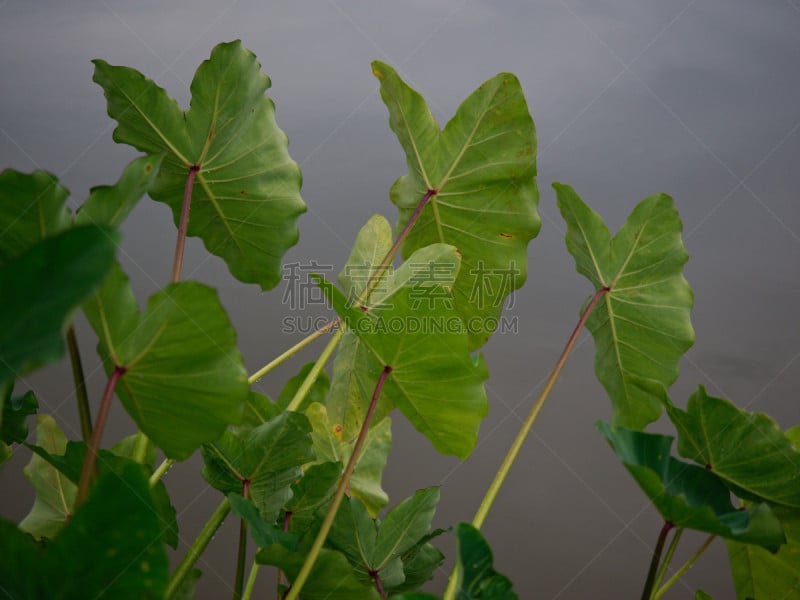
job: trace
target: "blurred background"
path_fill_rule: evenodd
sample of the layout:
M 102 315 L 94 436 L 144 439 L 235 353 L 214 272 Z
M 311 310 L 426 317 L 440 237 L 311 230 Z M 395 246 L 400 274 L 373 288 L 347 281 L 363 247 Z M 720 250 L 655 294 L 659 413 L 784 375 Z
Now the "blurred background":
M 368 63 L 375 58 L 387 62 L 424 95 L 442 127 L 473 88 L 501 70 L 519 76 L 537 127 L 542 231 L 529 247 L 529 280 L 506 313 L 517 318 L 518 332 L 495 336 L 483 350 L 490 370 L 490 409 L 474 454 L 464 462 L 441 456 L 401 418 L 394 419 L 394 443 L 384 481 L 393 504 L 426 486 L 443 485 L 435 527 L 470 519 L 507 448 L 572 329 L 591 286 L 576 273 L 563 241 L 564 228 L 550 183 L 569 182 L 615 231 L 640 199 L 657 191 L 672 194 L 681 213 L 690 260 L 685 273 L 695 292 L 696 344 L 684 359 L 670 396 L 681 407 L 698 384 L 748 410 L 771 413 L 783 429 L 800 422 L 800 323 L 800 206 L 797 180 L 800 145 L 800 3 L 796 0 L 513 0 L 415 0 L 403 2 L 336 0 L 228 1 L 0 0 L 0 168 L 51 170 L 71 190 L 74 209 L 94 185 L 113 183 L 136 151 L 113 143 L 102 90 L 91 82 L 93 57 L 133 67 L 155 80 L 186 108 L 193 72 L 216 43 L 239 38 L 257 55 L 272 81 L 278 123 L 291 139 L 290 152 L 303 169 L 307 213 L 300 218 L 300 242 L 286 255 L 286 263 L 317 263 L 339 273 L 358 229 L 374 212 L 397 218 L 387 189 L 406 170 L 403 153 L 391 130 Z M 610 405 L 593 372 L 594 343 L 585 332 L 484 526 L 498 569 L 512 579 L 521 598 L 635 598 L 640 594 L 661 520 L 595 429 L 596 420 L 610 418 Z M 234 281 L 220 259 L 207 255 L 198 239 L 189 239 L 183 277 L 216 286 L 239 333 L 240 347 L 251 373 L 303 337 L 282 332 L 282 317 L 327 314 L 323 306 L 313 304 L 301 314 L 283 302 L 287 283 L 270 292 Z M 141 304 L 169 280 L 175 232 L 169 208 L 145 198 L 126 222 L 121 260 Z M 164 478 L 180 515 L 181 556 L 221 499 L 201 478 L 198 455 L 176 467 Z M 29 377 L 16 390 L 35 389 L 43 412 L 53 415 L 69 437 L 80 437 L 69 368 L 66 361 Z M 198 599 L 229 597 L 235 566 L 237 527 L 229 518 L 197 566 L 203 570 Z M 668 597 L 687 598 L 700 587 L 717 598 L 734 597 L 724 545 L 718 540 Z M 17 520 L 26 514 L 34 498 L 21 470 L 31 454 L 22 448 L 0 472 L 0 515 Z M 106 379 L 93 353 L 96 339 L 81 318 L 78 333 L 95 408 Z M 322 350 L 320 342 L 254 386 L 275 397 L 285 381 Z M 118 404 L 103 442 L 108 445 L 135 429 Z M 686 534 L 673 564 L 679 565 L 704 539 Z M 273 598 L 274 578 L 263 570 L 256 589 Z M 440 593 L 449 572 L 450 560 L 428 589 Z M 443 536 L 438 544 L 452 557 L 453 536 Z M 663 420 L 650 429 L 669 431 Z

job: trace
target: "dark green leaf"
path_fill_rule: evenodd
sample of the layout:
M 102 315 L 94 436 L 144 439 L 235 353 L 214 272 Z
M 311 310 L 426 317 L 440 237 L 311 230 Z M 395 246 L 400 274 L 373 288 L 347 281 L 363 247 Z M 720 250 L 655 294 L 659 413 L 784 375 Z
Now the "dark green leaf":
M 409 550 L 424 536 L 429 532 L 431 524 L 440 496 L 439 487 L 432 487 L 418 491 L 411 497 L 404 500 L 389 511 L 380 523 L 374 552 L 371 559 L 374 568 L 379 569 L 391 558 L 398 557 L 404 554 Z
M 390 590 L 394 592 L 400 592 L 416 590 L 433 578 L 436 571 L 444 562 L 445 556 L 432 544 L 426 542 L 418 544 L 404 554 L 401 558 L 403 564 L 404 582 L 400 585 L 395 586 Z M 435 533 L 442 533 L 441 529 Z
M 695 600 L 713 600 L 712 596 L 702 590 L 697 590 L 695 594 Z
M 757 544 L 775 552 L 785 539 L 781 524 L 765 503 L 746 510 L 739 510 L 731 504 L 730 493 L 721 480 L 712 472 L 698 466 L 681 462 L 670 455 L 673 438 L 669 436 L 639 432 L 598 422 L 598 428 L 607 439 L 622 462 L 665 520 L 671 522 L 676 526 L 694 529 L 750 544 Z
M 459 523 L 456 528 L 458 547 L 459 579 L 456 600 L 515 600 L 519 598 L 513 590 L 512 583 L 504 576 L 494 570 L 492 553 L 488 544 L 478 530 L 468 523 Z
M 247 522 L 249 531 L 256 544 L 259 548 L 271 545 L 275 543 L 282 543 L 289 546 L 295 546 L 300 538 L 293 532 L 284 532 L 273 523 L 267 523 L 262 517 L 254 503 L 238 494 L 232 493 L 227 496 L 230 503 L 232 512 Z
M 38 402 L 33 392 L 29 391 L 18 397 L 10 397 L 12 386 L 8 385 L 7 392 L 0 390 L 0 394 L 5 395 L 2 405 L 2 417 L 0 421 L 0 441 L 8 444 L 25 442 L 28 435 L 28 429 L 27 418 L 38 411 Z
M 75 310 L 101 283 L 112 264 L 118 236 L 113 230 L 91 226 L 85 226 L 72 229 L 41 241 L 0 268 L 0 304 L 3 308 L 0 318 L 0 385 L 12 378 L 20 376 L 45 364 L 59 360 L 64 354 L 63 333 Z
M 800 511 L 783 507 L 774 507 L 774 512 L 781 521 L 787 536 L 787 544 L 781 547 L 777 553 L 773 554 L 757 546 L 726 540 L 726 544 L 738 600 L 745 600 L 749 598 L 762 599 L 785 599 L 796 598 L 800 592 Z
M 209 59 L 200 65 L 191 84 L 192 99 L 189 110 L 185 114 L 162 88 L 133 69 L 113 66 L 96 59 L 94 79 L 105 91 L 109 115 L 119 123 L 113 134 L 116 141 L 129 144 L 148 154 L 164 153 L 165 157 L 150 196 L 172 207 L 176 223 L 179 219 L 185 183 L 191 166 L 200 166 L 195 179 L 188 235 L 201 237 L 208 251 L 223 258 L 234 276 L 241 281 L 260 284 L 263 289 L 273 288 L 281 280 L 281 257 L 298 239 L 296 219 L 306 208 L 299 194 L 301 179 L 299 167 L 289 156 L 287 138 L 275 122 L 273 102 L 264 95 L 270 83 L 253 54 L 236 41 L 215 46 Z
M 690 397 L 686 412 L 668 404 L 668 414 L 678 431 L 678 450 L 681 455 L 705 466 L 725 482 L 733 492 L 741 497 L 800 508 L 800 454 L 769 415 L 742 411 L 727 400 L 709 396 L 702 386 Z
M 285 410 L 288 406 L 298 390 L 315 364 L 312 362 L 304 365 L 298 373 L 287 381 L 280 393 L 276 404 L 279 410 Z M 323 369 L 319 374 L 306 395 L 302 403 L 296 410 L 296 412 L 304 412 L 309 405 L 314 402 L 324 402 L 326 396 L 330 387 L 330 382 L 326 373 Z
M 392 595 L 389 600 L 440 600 L 440 597 L 436 596 L 432 594 L 421 592 L 414 592 L 410 593 L 404 593 L 396 595 Z
M 225 494 L 243 492 L 243 482 L 248 481 L 249 495 L 266 521 L 274 521 L 280 508 L 284 507 L 291 497 L 291 485 L 302 476 L 301 466 L 313 459 L 312 444 L 309 434 L 311 430 L 308 420 L 304 415 L 292 412 L 285 412 L 266 423 L 251 430 L 237 432 L 225 431 L 220 438 L 203 446 L 202 452 L 205 463 L 202 475 L 211 485 Z
M 44 554 L 44 547 L 36 542 L 30 535 L 18 529 L 15 523 L 0 518 L 0 554 L 3 558 L 0 562 L 0 590 L 6 598 L 13 600 L 21 600 L 46 598 L 45 586 L 47 582 L 41 577 L 42 561 Z
M 76 224 L 89 224 L 115 226 L 121 225 L 155 179 L 162 162 L 162 155 L 140 157 L 131 162 L 125 169 L 118 182 L 111 186 L 99 186 L 92 189 L 89 197 L 76 213 L 75 220 Z
M 310 466 L 306 469 L 303 477 L 292 486 L 292 497 L 286 506 L 286 511 L 291 513 L 291 531 L 305 532 L 316 519 L 317 513 L 325 509 L 332 498 L 343 470 L 342 462 L 324 462 Z
M 36 538 L 54 538 L 70 519 L 74 508 L 77 485 L 35 452 L 23 472 L 32 485 L 36 494 L 33 506 L 28 514 L 19 524 L 20 529 L 29 533 Z M 62 455 L 66 452 L 67 440 L 52 417 L 48 415 L 39 415 L 37 419 L 36 444 L 52 455 Z
M 28 175 L 9 169 L 0 173 L 0 266 L 27 251 L 38 242 L 61 232 L 69 227 L 70 213 L 66 205 L 69 193 L 54 176 L 44 171 L 36 171 Z
M 648 197 L 639 204 L 613 239 L 601 217 L 584 203 L 570 186 L 554 183 L 559 207 L 568 227 L 566 236 L 567 248 L 575 259 L 577 270 L 591 281 L 595 289 L 609 288 L 588 319 L 587 326 L 594 336 L 596 348 L 595 368 L 597 376 L 610 396 L 614 410 L 614 423 L 639 430 L 660 416 L 663 404 L 651 391 L 653 383 L 667 388 L 677 379 L 679 358 L 693 345 L 694 333 L 690 320 L 693 297 L 691 289 L 681 273 L 688 256 L 681 238 L 682 224 L 671 198 L 663 194 Z
M 277 405 L 267 397 L 251 390 L 245 407 L 241 423 L 241 429 L 253 428 L 265 423 L 275 417 L 281 412 Z
M 461 105 L 442 132 L 421 95 L 406 85 L 391 67 L 377 61 L 372 64 L 373 72 L 380 82 L 381 95 L 389 111 L 390 123 L 406 154 L 408 173 L 397 180 L 391 188 L 391 198 L 400 210 L 398 229 L 404 226 L 428 190 L 437 190 L 404 243 L 403 256 L 408 257 L 415 251 L 434 242 L 456 245 L 464 263 L 453 288 L 456 309 L 466 322 L 470 322 L 469 350 L 482 346 L 492 334 L 505 298 L 524 283 L 527 272 L 527 244 L 539 231 L 541 222 L 537 213 L 538 193 L 536 186 L 536 134 L 520 84 L 514 75 L 502 72 L 481 85 Z
M 84 305 L 84 310 L 100 341 L 100 352 L 108 372 L 116 365 L 125 367 L 126 371 L 117 385 L 116 391 L 126 409 L 142 431 L 170 457 L 180 460 L 187 458 L 201 444 L 219 436 L 229 423 L 239 423 L 249 392 L 245 368 L 236 344 L 236 334 L 214 290 L 194 282 L 173 283 L 150 298 L 146 310 L 140 314 L 125 274 L 117 265 L 96 295 Z

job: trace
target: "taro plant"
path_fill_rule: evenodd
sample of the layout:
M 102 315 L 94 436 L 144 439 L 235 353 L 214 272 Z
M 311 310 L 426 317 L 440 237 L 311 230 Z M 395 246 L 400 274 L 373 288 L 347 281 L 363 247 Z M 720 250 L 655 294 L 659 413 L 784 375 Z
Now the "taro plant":
M 406 155 L 408 171 L 391 186 L 390 195 L 399 212 L 395 228 L 380 214 L 367 220 L 336 283 L 315 277 L 337 316 L 249 377 L 236 344 L 236 333 L 213 288 L 180 278 L 186 235 L 200 237 L 209 253 L 222 257 L 235 279 L 269 290 L 280 281 L 283 254 L 299 239 L 295 221 L 306 208 L 300 196 L 301 176 L 265 91 L 271 85 L 252 53 L 236 42 L 218 45 L 195 73 L 189 110 L 183 111 L 160 87 L 133 69 L 95 61 L 95 80 L 105 93 L 116 140 L 145 154 L 128 165 L 115 185 L 95 188 L 75 215 L 66 208 L 67 191 L 49 173 L 0 173 L 0 396 L 3 460 L 22 445 L 32 454 L 24 473 L 36 491 L 35 505 L 19 524 L 1 520 L 0 590 L 6 598 L 190 598 L 202 581 L 195 564 L 226 516 L 240 521 L 234 598 L 251 598 L 257 575 L 266 566 L 278 569 L 278 598 L 435 599 L 421 590 L 445 559 L 434 543 L 440 535 L 456 535 L 458 552 L 445 600 L 533 598 L 537 590 L 514 591 L 511 581 L 493 569 L 491 550 L 479 530 L 584 325 L 596 341 L 596 374 L 613 404 L 613 423 L 597 423 L 600 432 L 664 520 L 641 598 L 659 599 L 717 537 L 726 544 L 738 598 L 800 598 L 800 430 L 781 431 L 767 415 L 746 413 L 699 388 L 682 410 L 667 397 L 682 356 L 693 343 L 692 292 L 681 271 L 687 259 L 674 202 L 661 193 L 642 200 L 615 236 L 569 185 L 554 185 L 567 230 L 566 245 L 592 289 L 572 335 L 485 495 L 472 522 L 430 531 L 440 492 L 435 486 L 391 503 L 380 483 L 391 444 L 391 416 L 396 409 L 442 453 L 464 458 L 473 452 L 487 408 L 487 368 L 479 351 L 496 328 L 504 298 L 526 281 L 528 244 L 539 232 L 535 129 L 518 79 L 504 72 L 477 87 L 442 130 L 421 97 L 386 63 L 372 63 L 391 126 Z M 116 257 L 120 225 L 144 194 L 171 207 L 178 230 L 171 281 L 141 308 Z M 170 569 L 164 545 L 177 546 L 176 514 L 162 480 L 172 464 L 199 451 L 205 463 L 200 476 L 220 492 L 219 506 L 178 564 Z M 20 387 L 26 374 L 61 358 L 67 348 L 72 365 L 83 439 L 68 441 L 52 417 L 40 413 L 30 436 L 27 418 L 37 412 L 37 398 Z M 98 413 L 91 416 L 73 320 L 81 309 L 92 327 L 108 379 Z M 301 366 L 274 402 L 249 386 L 323 336 L 328 340 L 315 363 Z M 133 437 L 110 441 L 103 436 L 109 408 L 116 397 L 140 430 Z M 708 539 L 686 564 L 674 570 L 669 563 L 686 528 L 708 533 Z M 672 451 L 674 437 L 644 431 L 665 412 L 676 428 L 678 458 Z M 247 544 L 258 546 L 255 564 L 245 564 Z

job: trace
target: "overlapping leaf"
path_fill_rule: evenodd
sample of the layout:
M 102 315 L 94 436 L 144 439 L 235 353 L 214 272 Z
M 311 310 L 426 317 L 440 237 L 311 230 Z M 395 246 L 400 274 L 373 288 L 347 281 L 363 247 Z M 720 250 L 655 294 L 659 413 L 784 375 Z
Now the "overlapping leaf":
M 100 341 L 99 351 L 109 372 L 116 366 L 125 367 L 126 371 L 115 388 L 126 409 L 142 431 L 170 457 L 181 460 L 187 458 L 202 443 L 217 438 L 229 423 L 239 423 L 249 393 L 246 372 L 236 344 L 236 334 L 214 290 L 194 282 L 173 283 L 150 298 L 146 310 L 140 314 L 127 277 L 117 264 L 97 293 L 84 306 L 84 310 Z
M 679 461 L 670 455 L 673 437 L 635 431 L 598 422 L 598 427 L 625 466 L 665 520 L 679 527 L 691 528 L 749 544 L 758 544 L 774 552 L 786 540 L 780 523 L 767 504 L 760 504 L 746 510 L 739 510 L 731 504 L 729 491 L 715 474 L 701 467 Z
M 765 501 L 800 509 L 800 454 L 768 415 L 740 410 L 727 400 L 709 396 L 702 386 L 690 397 L 686 412 L 669 404 L 667 410 L 678 431 L 678 450 L 681 455 L 705 466 L 725 482 L 734 493 L 743 498 Z
M 513 590 L 513 585 L 506 577 L 494 570 L 492 553 L 488 544 L 478 530 L 468 523 L 459 523 L 456 529 L 458 548 L 459 579 L 458 583 L 457 600 L 517 600 L 518 596 Z
M 788 542 L 776 553 L 771 553 L 757 546 L 726 540 L 729 559 L 738 600 L 779 598 L 783 599 L 796 598 L 800 592 L 800 511 L 783 507 L 774 507 L 775 514 L 781 520 Z
M 20 531 L 11 523 L 0 521 L 0 543 L 3 559 L 0 563 L 0 588 L 11 598 L 57 598 L 65 600 L 81 600 L 100 597 L 154 600 L 163 598 L 169 571 L 168 559 L 160 541 L 160 523 L 150 497 L 148 482 L 139 465 L 132 465 L 123 472 L 100 477 L 88 499 L 77 511 L 69 524 L 52 543 L 43 548 L 35 543 L 29 535 Z
M 264 95 L 270 83 L 253 54 L 236 41 L 215 46 L 209 59 L 200 65 L 191 84 L 192 99 L 189 110 L 185 114 L 162 88 L 133 69 L 113 66 L 96 59 L 94 80 L 105 90 L 109 115 L 118 122 L 113 139 L 131 145 L 148 154 L 164 153 L 165 157 L 150 196 L 171 206 L 177 223 L 180 214 L 184 187 L 190 168 L 198 167 L 187 234 L 201 237 L 208 251 L 224 259 L 233 275 L 240 281 L 259 284 L 264 290 L 274 287 L 281 279 L 281 257 L 298 239 L 296 219 L 306 208 L 299 194 L 301 179 L 299 167 L 289 156 L 287 138 L 275 123 L 273 102 Z
M 242 492 L 246 480 L 248 488 L 248 497 L 252 499 L 265 519 L 274 521 L 280 508 L 284 507 L 291 497 L 291 485 L 302 476 L 301 466 L 313 459 L 312 446 L 309 434 L 311 430 L 308 420 L 304 415 L 292 412 L 284 412 L 262 425 L 250 430 L 238 432 L 225 431 L 220 438 L 203 446 L 202 451 L 205 464 L 202 475 L 213 486 L 225 494 Z
M 455 311 L 449 291 L 457 274 L 460 262 L 456 248 L 443 244 L 433 244 L 417 251 L 398 269 L 385 279 L 383 293 L 370 297 L 370 310 L 366 312 L 348 302 L 343 293 L 326 282 L 322 287 L 331 299 L 334 307 L 371 353 L 370 358 L 353 364 L 353 368 L 373 373 L 376 366 L 390 366 L 392 370 L 382 389 L 379 411 L 387 412 L 393 407 L 398 407 L 417 429 L 431 441 L 438 451 L 464 458 L 470 454 L 476 442 L 479 426 L 487 410 L 487 400 L 483 382 L 488 375 L 482 356 L 472 357 L 469 352 L 468 340 L 463 322 Z M 368 401 L 362 397 L 360 405 L 365 407 Z M 350 385 L 350 392 L 357 392 L 358 388 Z M 335 372 L 332 390 L 337 386 Z
M 0 386 L 7 381 L 48 363 L 60 359 L 64 352 L 63 333 L 73 314 L 81 304 L 102 282 L 112 265 L 118 237 L 115 231 L 93 226 L 83 226 L 68 230 L 42 240 L 0 267 L 0 306 L 4 307 L 0 315 Z
M 594 336 L 596 348 L 595 372 L 611 398 L 615 424 L 640 429 L 658 418 L 662 409 L 661 401 L 648 390 L 653 382 L 667 388 L 676 380 L 679 360 L 695 340 L 689 316 L 693 301 L 691 289 L 681 273 L 688 256 L 681 239 L 682 223 L 670 197 L 661 194 L 648 197 L 639 204 L 613 239 L 600 216 L 585 204 L 570 186 L 555 183 L 559 207 L 568 227 L 566 239 L 568 249 L 575 259 L 577 270 L 591 281 L 596 290 L 609 288 L 587 321 L 587 326 Z
M 152 184 L 160 168 L 163 155 L 139 157 L 128 164 L 116 184 L 109 186 L 97 186 L 92 189 L 89 197 L 75 214 L 75 223 L 114 226 L 119 226 L 130 213 Z
M 525 282 L 527 271 L 527 244 L 540 230 L 540 220 L 537 212 L 538 194 L 536 186 L 536 134 L 520 84 L 513 74 L 501 73 L 484 83 L 464 101 L 442 132 L 421 95 L 406 84 L 390 66 L 377 61 L 372 64 L 373 72 L 380 82 L 381 95 L 389 111 L 389 121 L 406 154 L 408 173 L 397 180 L 391 188 L 391 198 L 400 210 L 398 229 L 404 226 L 428 190 L 437 190 L 404 243 L 403 255 L 407 257 L 418 249 L 433 243 L 448 243 L 457 247 L 462 257 L 463 266 L 453 289 L 456 308 L 465 321 L 473 323 L 468 337 L 470 349 L 481 347 L 492 334 L 506 297 Z

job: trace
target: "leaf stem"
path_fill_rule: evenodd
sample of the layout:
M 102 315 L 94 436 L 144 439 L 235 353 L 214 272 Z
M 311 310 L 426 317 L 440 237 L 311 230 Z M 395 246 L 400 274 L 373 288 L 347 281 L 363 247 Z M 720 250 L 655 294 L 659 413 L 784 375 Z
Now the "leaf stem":
M 228 499 L 225 497 L 219 506 L 212 515 L 190 547 L 188 551 L 172 576 L 167 586 L 165 593 L 164 598 L 168 600 L 174 596 L 185 578 L 191 571 L 199 557 L 204 551 L 210 542 L 217 530 L 221 525 L 231 509 Z
M 710 545 L 716 537 L 715 535 L 710 535 L 701 546 L 673 576 L 652 596 L 652 600 L 659 600 L 694 564 Z
M 171 279 L 172 284 L 180 281 L 189 217 L 194 179 L 200 169 L 200 165 L 195 164 L 190 166 L 185 185 L 184 193 L 181 211 L 172 272 Z
M 154 487 L 169 470 L 172 466 L 176 460 L 169 458 L 165 458 L 156 470 L 154 471 L 149 480 L 150 487 Z
M 80 353 L 74 326 L 73 324 L 67 329 L 66 338 L 70 359 L 75 389 L 83 441 L 88 444 L 92 436 L 92 430 L 91 413 Z
M 137 462 L 144 464 L 147 457 L 148 450 L 150 445 L 150 441 L 142 431 L 137 431 L 133 452 L 132 459 Z
M 344 333 L 344 327 L 340 325 L 304 380 L 285 410 L 292 411 L 297 411 L 314 383 L 340 341 Z
M 255 584 L 259 568 L 260 565 L 254 561 L 252 565 L 242 596 L 242 600 L 250 600 Z
M 501 488 L 545 402 L 549 396 L 568 358 L 576 343 L 580 333 L 594 308 L 601 297 L 611 290 L 607 287 L 602 287 L 593 296 L 579 320 L 537 399 L 512 443 L 510 448 L 480 504 L 472 523 L 476 528 L 480 529 L 484 522 Z M 455 599 L 458 576 L 456 566 L 451 574 L 442 600 L 451 600 Z
M 386 364 L 377 382 L 368 408 L 351 455 L 320 529 L 300 571 L 291 586 L 284 600 L 296 600 L 311 571 L 327 537 L 345 493 L 348 488 L 350 479 L 357 463 L 360 452 L 366 439 L 375 410 L 385 381 L 393 369 Z
M 665 521 L 661 529 L 653 552 L 647 577 L 641 598 L 643 600 L 650 600 L 659 566 L 662 552 L 668 535 L 675 525 L 670 521 Z
M 655 579 L 652 589 L 658 589 L 667 571 L 676 550 L 684 529 L 685 528 L 678 528 L 673 535 L 672 539 L 666 553 Z
M 276 358 L 257 371 L 247 379 L 250 385 L 255 383 L 286 360 L 335 327 L 341 319 L 337 318 L 310 334 Z
M 380 576 L 378 571 L 369 570 L 369 575 L 373 580 L 375 584 L 377 590 L 382 599 L 386 599 L 387 597 L 386 591 L 384 590 Z
M 116 366 L 112 372 L 105 388 L 97 418 L 87 449 L 87 453 L 84 461 L 75 502 L 77 508 L 87 497 L 90 485 L 93 478 L 97 459 L 97 455 L 113 397 L 116 384 L 126 371 L 126 367 Z
M 244 518 L 240 518 L 239 538 L 236 573 L 235 575 L 233 600 L 241 600 L 244 581 L 244 576 L 247 546 L 247 522 Z M 245 479 L 242 483 L 242 494 L 243 498 L 247 499 L 249 495 L 249 480 Z

